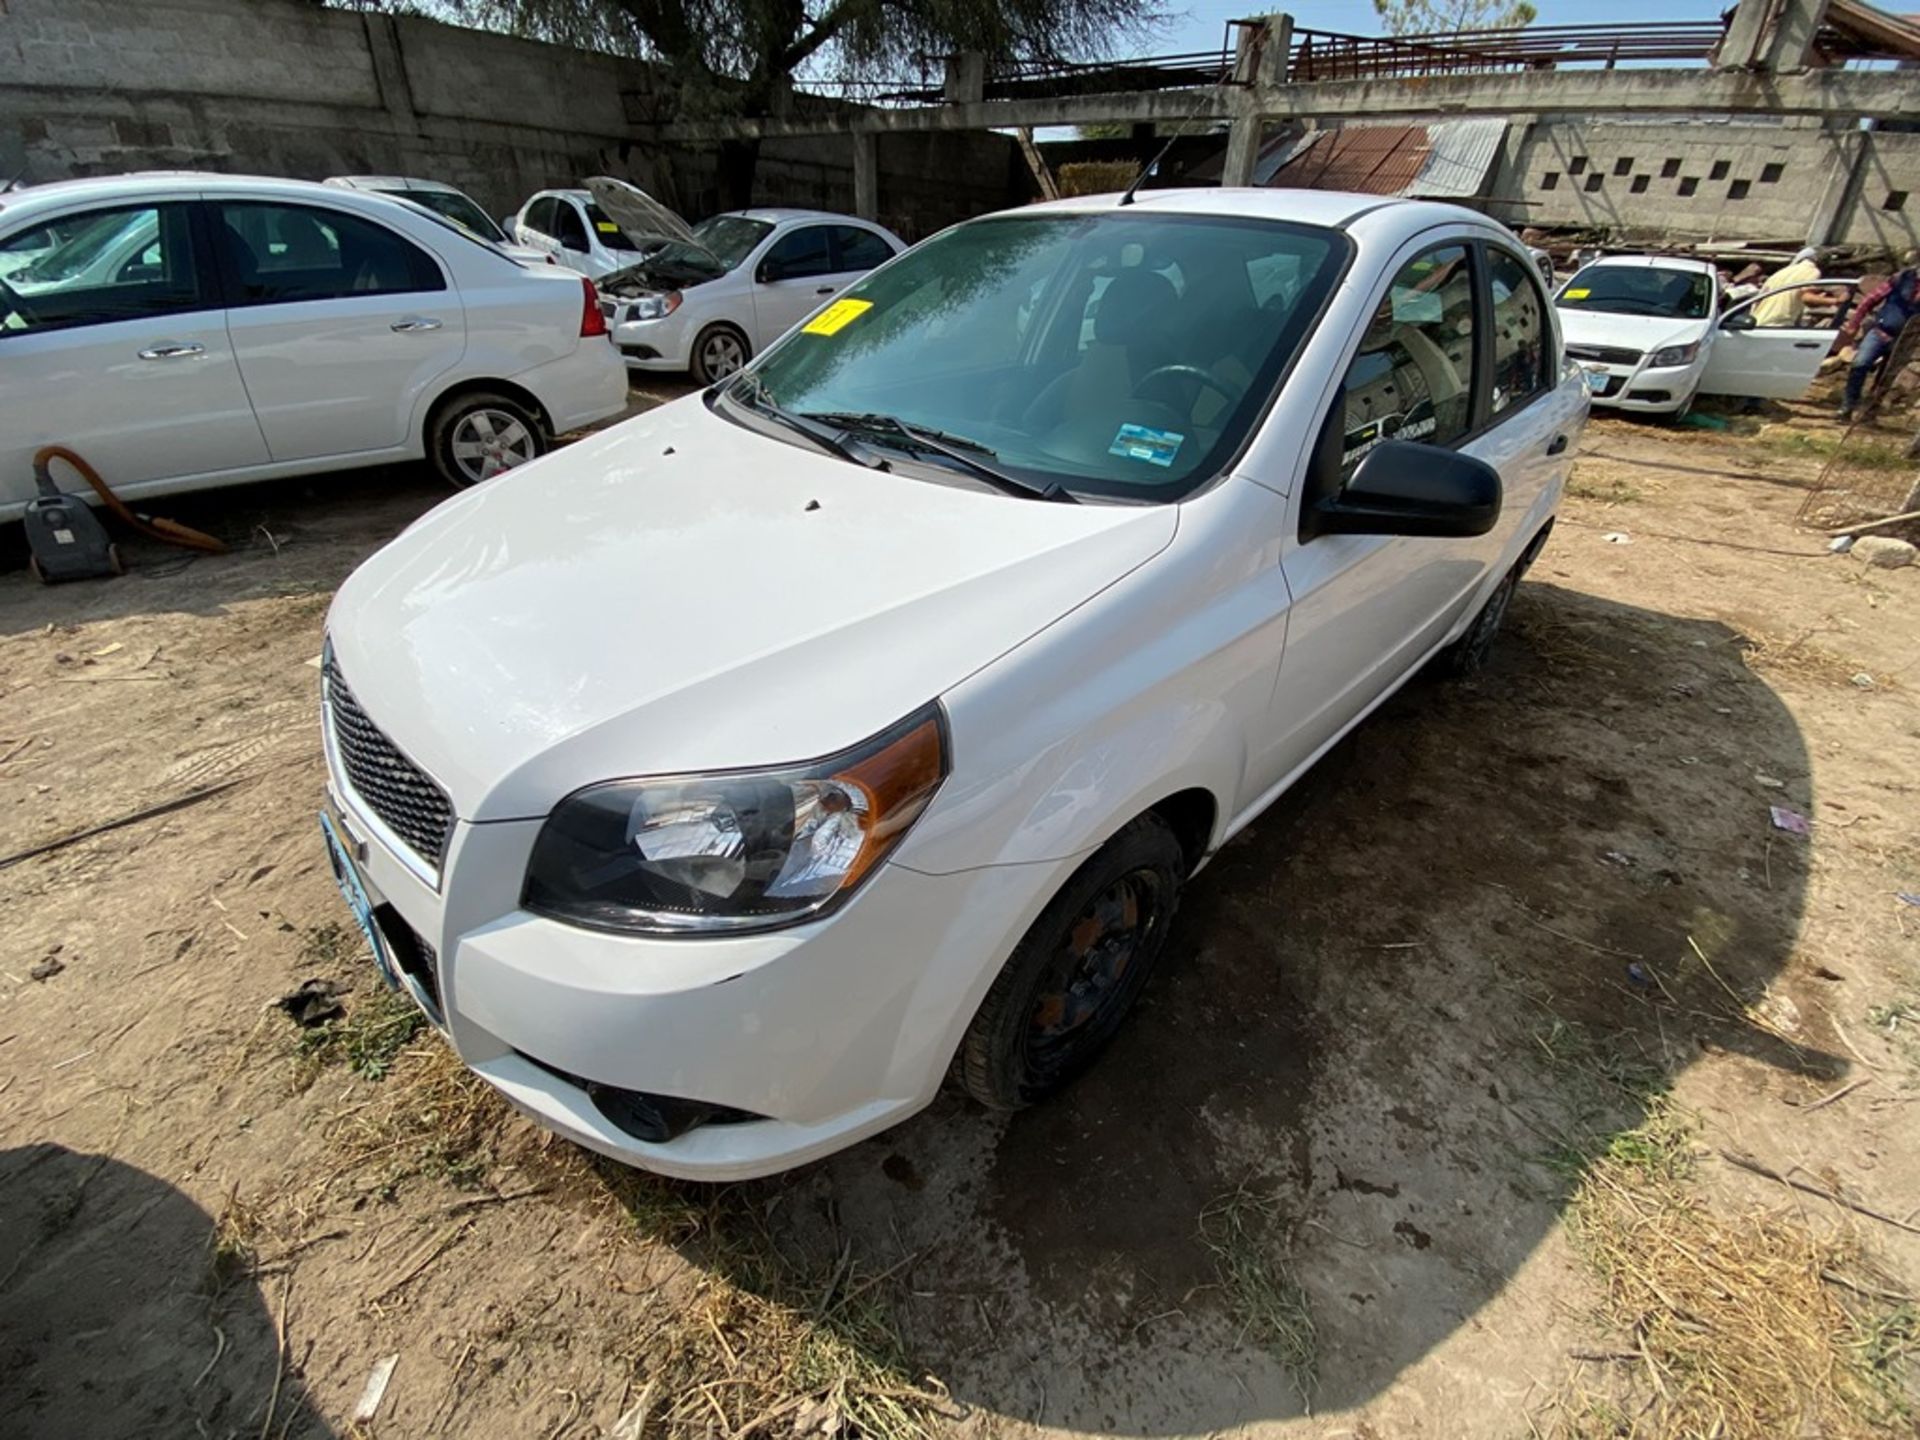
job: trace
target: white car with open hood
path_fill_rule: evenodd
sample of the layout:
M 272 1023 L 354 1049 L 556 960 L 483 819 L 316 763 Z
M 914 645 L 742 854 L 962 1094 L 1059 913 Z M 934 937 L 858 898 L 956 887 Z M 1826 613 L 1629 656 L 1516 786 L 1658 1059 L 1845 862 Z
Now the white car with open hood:
M 1587 373 L 1595 405 L 1676 419 L 1687 414 L 1699 394 L 1788 399 L 1803 396 L 1837 340 L 1837 328 L 1799 324 L 1756 328 L 1753 312 L 1764 294 L 1725 306 L 1714 264 L 1705 260 L 1641 255 L 1606 257 L 1589 263 L 1568 279 L 1555 297 L 1567 352 Z M 1786 289 L 1829 290 L 1852 282 L 1824 280 Z
M 1048 203 L 959 225 L 855 282 L 729 382 L 665 406 L 441 505 L 360 568 L 336 595 L 323 665 L 328 856 L 381 969 L 423 1008 L 466 1062 L 538 1122 L 622 1161 L 674 1175 L 722 1181 L 793 1167 L 898 1123 L 929 1103 L 951 1069 L 984 1104 L 1011 1109 L 1044 1098 L 1090 1064 L 1137 999 L 1166 946 L 1180 890 L 1215 851 L 1426 663 L 1468 671 L 1484 658 L 1524 571 L 1546 540 L 1589 401 L 1534 265 L 1506 229 L 1463 207 L 1314 191 L 1186 190 Z

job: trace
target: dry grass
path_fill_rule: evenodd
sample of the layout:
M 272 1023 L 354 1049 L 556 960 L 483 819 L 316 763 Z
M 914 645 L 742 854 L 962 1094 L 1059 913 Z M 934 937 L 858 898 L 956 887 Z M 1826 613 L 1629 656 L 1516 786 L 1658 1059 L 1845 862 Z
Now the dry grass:
M 1756 632 L 1747 636 L 1741 650 L 1742 660 L 1748 669 L 1763 676 L 1779 679 L 1794 679 L 1833 686 L 1851 685 L 1856 674 L 1863 673 L 1863 667 L 1812 642 L 1813 631 L 1790 638 Z M 1877 687 L 1893 683 L 1884 676 L 1873 676 Z
M 1565 486 L 1565 493 L 1571 497 L 1606 504 L 1627 504 L 1639 501 L 1643 494 L 1637 487 L 1618 477 L 1598 478 L 1577 469 Z
M 1271 1351 L 1287 1372 L 1303 1403 L 1310 1403 L 1317 1372 L 1317 1335 L 1307 1294 L 1291 1273 L 1285 1260 L 1289 1246 L 1282 1230 L 1278 1199 L 1259 1195 L 1244 1185 L 1215 1201 L 1200 1217 L 1200 1237 L 1213 1256 L 1232 1313 L 1246 1337 L 1253 1338 Z
M 234 1282 L 251 1275 L 257 1258 L 257 1245 L 264 1228 L 262 1219 L 256 1207 L 239 1198 L 237 1187 L 230 1191 L 212 1230 L 209 1245 L 207 1288 L 210 1294 L 218 1295 Z
M 1738 1440 L 1804 1435 L 1850 1440 L 1902 1433 L 1913 1423 L 1912 1368 L 1920 1336 L 1914 1312 L 1868 1273 L 1851 1235 L 1818 1236 L 1794 1215 L 1755 1210 L 1726 1218 L 1708 1207 L 1694 1186 L 1691 1125 L 1672 1105 L 1656 1101 L 1644 1123 L 1619 1133 L 1588 1166 L 1568 1215 L 1573 1242 L 1604 1288 L 1600 1313 L 1619 1346 L 1600 1360 L 1612 1373 L 1593 1388 L 1575 1388 L 1557 1404 L 1556 1432 L 1579 1437 L 1721 1437 Z

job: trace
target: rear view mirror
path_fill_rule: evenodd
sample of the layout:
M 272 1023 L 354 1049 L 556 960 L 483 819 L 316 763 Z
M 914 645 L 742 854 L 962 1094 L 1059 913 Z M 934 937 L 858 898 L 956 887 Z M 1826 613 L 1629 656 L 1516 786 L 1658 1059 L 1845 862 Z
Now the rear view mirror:
M 1302 518 L 1302 540 L 1325 534 L 1364 534 L 1442 537 L 1473 537 L 1489 532 L 1500 515 L 1503 491 L 1498 472 L 1485 462 L 1460 452 L 1410 441 L 1385 440 L 1366 453 L 1344 486 L 1309 505 Z

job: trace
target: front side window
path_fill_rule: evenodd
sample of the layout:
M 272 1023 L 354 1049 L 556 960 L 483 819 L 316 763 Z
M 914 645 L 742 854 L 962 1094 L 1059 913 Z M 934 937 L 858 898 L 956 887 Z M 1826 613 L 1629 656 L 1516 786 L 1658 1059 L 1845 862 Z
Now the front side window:
M 555 213 L 557 202 L 551 197 L 539 197 L 532 201 L 525 213 L 524 223 L 528 229 L 548 238 L 555 238 L 556 224 Z
M 1586 267 L 1574 275 L 1556 297 L 1556 304 L 1565 309 L 1683 319 L 1702 319 L 1710 316 L 1714 291 L 1714 277 L 1706 272 L 1655 266 L 1601 264 Z
M 185 203 L 118 207 L 55 220 L 0 241 L 0 329 L 39 330 L 105 323 L 209 307 L 214 303 L 194 263 L 190 209 Z
M 585 225 L 575 204 L 569 200 L 562 199 L 556 204 L 554 237 L 565 248 L 583 253 L 591 249 Z M 617 234 L 619 229 L 615 225 L 612 230 Z
M 829 227 L 816 225 L 798 228 L 779 238 L 769 250 L 765 261 L 772 279 L 781 280 L 807 278 L 834 273 Z
M 1497 414 L 1519 406 L 1550 387 L 1548 331 L 1544 302 L 1530 266 L 1510 253 L 1490 246 L 1487 251 L 1493 337 L 1493 369 L 1490 400 L 1492 413 Z
M 265 202 L 222 202 L 214 228 L 216 247 L 232 305 L 254 305 L 444 290 L 446 284 L 437 264 L 417 246 L 379 225 L 356 216 L 316 207 Z
M 886 419 L 960 439 L 1001 470 L 1086 495 L 1159 502 L 1180 497 L 1217 473 L 1246 437 L 1320 311 L 1351 250 L 1337 231 L 1277 221 L 1154 213 L 1143 208 L 1115 213 L 992 217 L 955 227 L 869 274 L 764 355 L 743 387 L 790 412 L 835 418 L 875 445 L 887 446 Z M 896 471 L 910 476 L 927 456 L 897 447 L 885 452 Z
M 1473 282 L 1467 249 L 1457 244 L 1429 250 L 1401 268 L 1368 325 L 1346 378 L 1343 465 L 1349 470 L 1369 450 L 1386 439 L 1400 439 L 1438 445 L 1452 445 L 1472 427 L 1475 352 Z

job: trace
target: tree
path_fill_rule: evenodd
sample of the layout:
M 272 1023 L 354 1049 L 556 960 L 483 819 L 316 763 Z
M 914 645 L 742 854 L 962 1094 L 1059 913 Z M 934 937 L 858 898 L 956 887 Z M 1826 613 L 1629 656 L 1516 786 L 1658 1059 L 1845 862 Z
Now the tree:
M 1512 29 L 1521 28 L 1533 22 L 1537 15 L 1536 7 L 1527 0 L 1373 0 L 1375 10 L 1391 35 L 1447 34 L 1468 31 Z
M 992 59 L 1045 60 L 1092 55 L 1154 31 L 1162 22 L 1161 14 L 1132 0 L 813 0 L 607 0 L 446 0 L 452 10 L 470 23 L 537 38 L 644 57 L 662 65 L 670 90 L 670 108 L 680 116 L 763 115 L 771 112 L 797 77 L 849 80 L 931 74 L 947 53 L 977 49 Z M 731 141 L 722 150 L 722 188 L 730 205 L 749 204 L 757 144 Z

